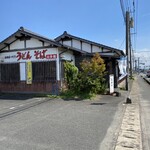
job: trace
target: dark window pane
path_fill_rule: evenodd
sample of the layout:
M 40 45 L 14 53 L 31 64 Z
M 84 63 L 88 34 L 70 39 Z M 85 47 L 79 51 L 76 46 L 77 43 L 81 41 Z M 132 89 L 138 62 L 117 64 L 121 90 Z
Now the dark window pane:
M 33 81 L 51 81 L 56 80 L 56 61 L 52 61 L 48 62 L 34 62 L 32 63 L 32 67 Z
M 20 72 L 19 63 L 14 63 L 16 64 L 0 64 L 1 76 L 1 82 L 16 82 L 20 81 Z

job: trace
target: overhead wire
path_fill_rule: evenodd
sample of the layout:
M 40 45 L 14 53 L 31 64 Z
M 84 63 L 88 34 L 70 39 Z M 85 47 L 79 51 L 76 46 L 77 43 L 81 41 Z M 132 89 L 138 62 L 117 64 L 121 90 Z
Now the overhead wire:
M 131 31 L 132 39 L 131 37 L 132 43 L 132 50 L 134 51 L 136 50 L 137 36 L 137 26 L 138 10 L 138 0 L 120 0 L 120 2 L 123 18 L 125 23 L 126 21 L 126 12 L 129 11 L 132 18 L 133 18 L 134 22 L 134 25 L 132 30 L 131 28 L 132 33 Z M 125 41 L 123 41 L 120 46 L 121 48 L 122 46 L 124 42 Z
M 123 1 L 124 0 L 120 0 L 120 3 L 123 16 L 124 22 L 126 22 L 125 11 L 125 7 Z
M 133 47 L 134 51 L 136 51 L 137 35 L 137 21 L 138 7 L 137 9 L 138 4 L 138 0 L 133 0 L 132 3 L 132 7 L 131 11 L 132 9 L 131 14 L 132 15 L 134 22 L 134 27 L 133 27 L 131 35 L 132 35 L 132 39 Z
M 118 48 L 118 49 L 122 49 L 121 48 L 125 42 L 125 39 L 124 39 Z
M 129 12 L 132 12 L 132 7 L 131 0 L 128 0 L 128 4 Z
M 136 50 L 137 37 L 138 31 L 137 33 L 138 27 L 138 0 L 136 0 L 136 4 L 135 9 L 136 9 L 135 18 L 136 22 L 135 23 L 135 34 L 136 32 L 135 37 L 135 48 Z

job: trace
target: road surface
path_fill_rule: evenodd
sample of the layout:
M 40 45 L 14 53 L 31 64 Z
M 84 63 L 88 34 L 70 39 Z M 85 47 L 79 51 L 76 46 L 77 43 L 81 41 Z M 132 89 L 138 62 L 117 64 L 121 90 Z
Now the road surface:
M 33 107 L 28 107 L 25 109 L 20 109 L 15 113 L 11 112 L 11 109 L 16 109 L 19 104 L 19 106 L 27 104 L 28 106 L 32 99 L 28 100 L 23 100 L 21 99 L 17 100 L 3 99 L 1 96 L 0 103 L 0 113 L 3 114 L 3 111 L 9 110 L 10 112 L 8 115 L 1 115 L 0 122 L 0 150 L 64 150 L 105 150 L 112 149 L 115 145 L 116 140 L 118 132 L 122 119 L 124 108 L 123 101 L 124 103 L 125 98 L 124 96 L 116 97 L 105 95 L 100 97 L 94 101 L 86 100 L 88 101 L 76 101 L 72 100 L 68 101 L 58 99 L 46 101 L 37 105 L 33 105 Z
M 150 150 L 150 84 L 147 83 L 142 77 L 138 77 L 138 81 L 140 88 L 140 99 L 141 113 L 141 117 L 142 133 L 142 138 L 143 146 L 143 150 Z

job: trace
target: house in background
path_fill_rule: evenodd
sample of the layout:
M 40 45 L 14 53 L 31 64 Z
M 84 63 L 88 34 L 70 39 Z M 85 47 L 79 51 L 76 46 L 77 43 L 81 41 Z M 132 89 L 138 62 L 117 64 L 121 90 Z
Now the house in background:
M 119 82 L 120 82 L 125 79 L 126 75 L 123 75 L 123 79 L 122 77 L 120 81 L 119 78 L 120 80 L 119 76 L 121 76 L 120 74 L 118 61 L 120 58 L 124 58 L 125 56 L 124 52 L 121 50 L 117 49 L 104 45 L 94 42 L 69 34 L 65 31 L 65 32 L 54 40 L 65 46 L 73 50 L 74 50 L 82 51 L 87 52 L 79 55 L 75 55 L 75 64 L 78 68 L 80 63 L 83 59 L 88 59 L 92 57 L 94 53 L 99 53 L 102 58 L 104 59 L 106 66 L 107 74 L 106 78 L 108 86 L 109 86 L 109 75 L 112 74 L 114 75 L 114 85 L 116 89 L 117 87 Z
M 10 36 L 0 43 L 0 91 L 3 92 L 37 92 L 57 94 L 59 90 L 63 83 L 64 74 L 63 69 L 63 61 L 72 61 L 77 67 L 84 58 L 90 58 L 96 52 L 100 53 L 101 56 L 105 61 L 108 74 L 115 74 L 115 88 L 118 84 L 118 75 L 119 73 L 117 59 L 125 56 L 123 51 L 119 50 L 103 45 L 71 35 L 65 32 L 54 40 L 47 38 L 20 27 L 15 33 Z

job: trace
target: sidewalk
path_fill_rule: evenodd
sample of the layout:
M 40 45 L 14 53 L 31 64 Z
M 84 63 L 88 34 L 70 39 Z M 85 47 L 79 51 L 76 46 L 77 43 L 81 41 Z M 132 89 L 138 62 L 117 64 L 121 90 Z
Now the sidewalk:
M 140 115 L 139 112 L 139 86 L 137 82 L 137 78 L 135 76 L 135 80 L 133 82 L 132 88 L 130 93 L 129 95 L 131 99 L 132 103 L 130 104 L 124 104 L 126 105 L 126 109 L 125 110 L 124 115 L 120 129 L 120 130 L 116 145 L 115 150 L 142 150 L 141 133 Z

